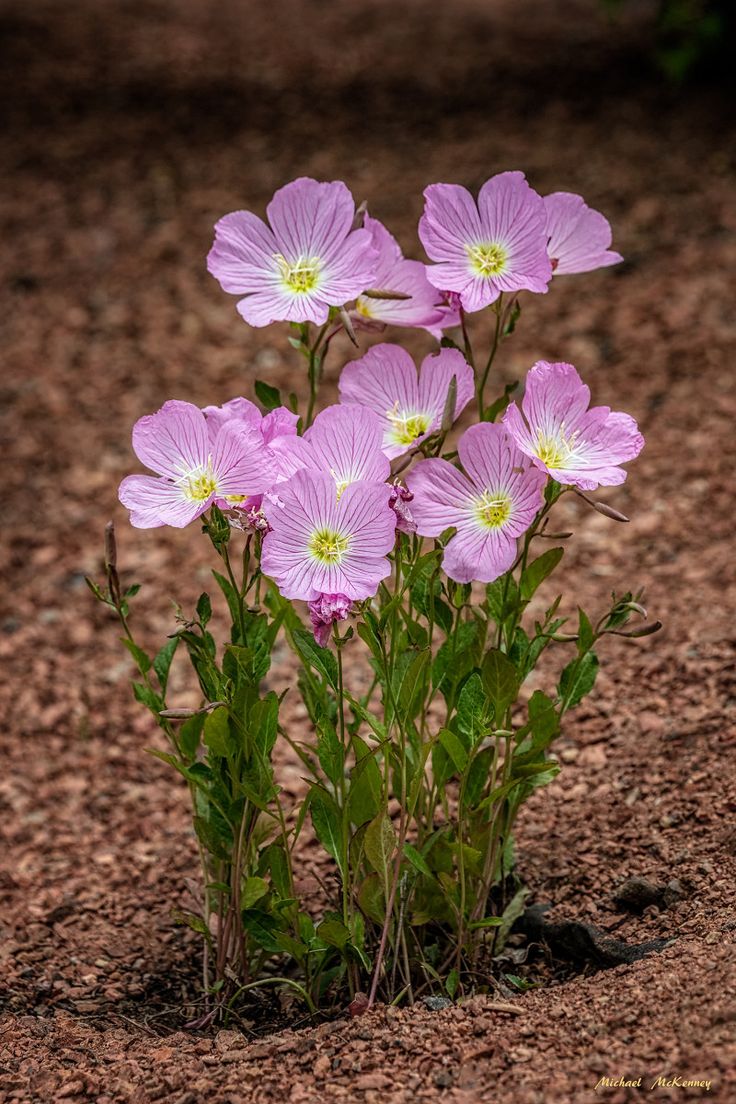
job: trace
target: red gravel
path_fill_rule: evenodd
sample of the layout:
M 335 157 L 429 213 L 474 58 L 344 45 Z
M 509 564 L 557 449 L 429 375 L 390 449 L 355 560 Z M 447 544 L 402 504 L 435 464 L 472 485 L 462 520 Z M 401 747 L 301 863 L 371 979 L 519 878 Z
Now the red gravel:
M 3 771 L 0 780 L 0 1101 L 197 1104 L 273 1101 L 589 1101 L 600 1077 L 642 1079 L 642 1089 L 600 1089 L 607 1099 L 736 1099 L 734 608 L 733 502 L 736 402 L 732 356 L 736 335 L 736 143 L 724 96 L 701 88 L 680 95 L 642 74 L 636 27 L 609 30 L 595 0 L 453 0 L 446 4 L 285 0 L 265 5 L 80 0 L 72 7 L 8 0 L 2 10 L 6 188 L 0 202 L 4 373 L 0 417 L 3 457 L 0 637 Z M 477 186 L 490 172 L 524 167 L 536 188 L 577 190 L 610 215 L 626 264 L 611 272 L 556 281 L 551 295 L 530 300 L 503 363 L 510 379 L 540 356 L 572 359 L 592 384 L 596 400 L 632 411 L 649 441 L 627 484 L 610 498 L 633 519 L 626 527 L 566 504 L 577 531 L 563 570 L 571 603 L 602 604 L 610 589 L 647 583 L 649 608 L 666 623 L 658 638 L 612 644 L 594 698 L 572 718 L 559 745 L 564 772 L 524 813 L 517 838 L 522 872 L 537 901 L 551 901 L 555 918 L 585 919 L 630 942 L 675 936 L 665 951 L 629 967 L 574 977 L 543 970 L 552 983 L 510 1000 L 519 1014 L 496 1010 L 486 997 L 436 1014 L 423 1009 L 391 1011 L 299 1030 L 278 1030 L 281 1013 L 265 1002 L 251 1024 L 210 1037 L 176 1030 L 196 1011 L 198 944 L 169 920 L 171 907 L 185 905 L 196 866 L 184 787 L 142 749 L 159 739 L 126 686 L 131 670 L 112 623 L 87 595 L 82 575 L 98 571 L 102 526 L 115 516 L 124 573 L 145 585 L 135 623 L 151 645 L 172 627 L 169 594 L 190 606 L 207 578 L 207 551 L 194 532 L 133 532 L 114 498 L 117 480 L 130 469 L 129 432 L 133 420 L 171 396 L 215 404 L 248 389 L 255 375 L 300 386 L 299 370 L 278 330 L 248 330 L 203 267 L 215 217 L 238 206 L 262 207 L 275 187 L 298 173 L 345 178 L 412 250 L 423 185 L 442 178 Z M 611 896 L 624 878 L 637 874 L 682 887 L 674 906 L 637 915 L 617 911 Z M 659 1076 L 712 1081 L 711 1089 L 648 1089 Z M 186 703 L 189 684 L 183 664 L 172 674 L 175 693 Z M 285 789 L 298 795 L 297 773 L 284 764 Z

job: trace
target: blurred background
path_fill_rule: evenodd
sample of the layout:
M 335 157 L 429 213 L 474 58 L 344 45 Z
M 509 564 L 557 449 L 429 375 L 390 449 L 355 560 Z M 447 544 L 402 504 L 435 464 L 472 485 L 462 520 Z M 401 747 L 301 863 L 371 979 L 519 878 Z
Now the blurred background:
M 518 378 L 537 358 L 572 360 L 591 386 L 595 400 L 636 415 L 648 445 L 611 501 L 633 519 L 627 527 L 569 505 L 579 537 L 564 560 L 572 599 L 601 604 L 611 588 L 647 582 L 652 614 L 665 620 L 665 633 L 653 642 L 646 694 L 636 649 L 616 676 L 601 675 L 598 730 L 626 736 L 620 702 L 633 696 L 654 721 L 718 732 L 727 695 L 718 681 L 733 642 L 734 348 L 736 344 L 736 143 L 732 73 L 733 3 L 615 0 L 268 0 L 4 0 L 0 6 L 0 109 L 3 113 L 0 287 L 1 373 L 0 660 L 3 666 L 0 818 L 13 852 L 0 885 L 21 925 L 73 891 L 109 935 L 124 924 L 129 943 L 160 947 L 170 934 L 168 877 L 178 881 L 192 870 L 192 853 L 182 851 L 187 796 L 140 749 L 156 737 L 127 686 L 131 670 L 114 625 L 86 591 L 83 576 L 100 573 L 103 525 L 115 518 L 124 580 L 145 584 L 133 618 L 143 644 L 153 647 L 174 624 L 170 596 L 190 608 L 208 578 L 208 550 L 195 531 L 133 531 L 115 495 L 120 477 L 139 468 L 129 446 L 133 421 L 172 397 L 214 405 L 250 391 L 255 377 L 300 390 L 303 369 L 280 327 L 250 330 L 204 267 L 216 219 L 237 207 L 262 212 L 274 189 L 297 175 L 343 180 L 398 237 L 407 256 L 422 256 L 415 233 L 425 185 L 440 180 L 475 188 L 496 171 L 522 168 L 537 191 L 576 191 L 609 217 L 624 264 L 592 275 L 555 279 L 549 295 L 526 298 L 521 323 L 498 360 L 504 379 Z M 387 332 L 419 353 L 432 348 L 428 335 Z M 354 350 L 336 344 L 329 382 Z M 172 675 L 173 696 L 187 693 L 183 668 Z M 90 942 L 83 926 L 64 938 Z

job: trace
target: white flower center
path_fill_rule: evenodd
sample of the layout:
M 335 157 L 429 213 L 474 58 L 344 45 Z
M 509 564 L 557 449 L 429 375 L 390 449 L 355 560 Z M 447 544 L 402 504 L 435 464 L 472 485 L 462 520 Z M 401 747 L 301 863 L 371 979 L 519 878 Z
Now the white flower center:
M 499 275 L 507 268 L 508 253 L 505 247 L 496 241 L 487 243 L 479 243 L 465 246 L 469 258 L 471 267 L 476 274 L 484 278 Z

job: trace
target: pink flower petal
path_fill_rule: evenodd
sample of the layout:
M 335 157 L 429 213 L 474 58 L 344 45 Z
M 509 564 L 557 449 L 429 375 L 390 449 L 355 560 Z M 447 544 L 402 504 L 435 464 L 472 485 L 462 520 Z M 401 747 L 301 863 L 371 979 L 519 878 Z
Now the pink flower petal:
M 612 236 L 610 224 L 603 215 L 587 206 L 582 197 L 571 193 L 557 192 L 543 198 L 547 222 L 548 250 L 556 275 L 583 273 L 618 263 L 623 259 L 620 254 L 610 249 Z
M 174 480 L 180 479 L 184 474 L 206 465 L 209 457 L 210 447 L 205 417 L 201 410 L 193 404 L 177 400 L 169 400 L 156 413 L 142 417 L 135 424 L 132 436 L 133 448 L 139 460 L 156 473 Z
M 215 226 L 215 240 L 207 259 L 207 268 L 227 293 L 240 294 L 255 292 L 262 288 L 265 279 L 278 270 L 274 260 L 278 247 L 272 231 L 253 213 L 243 210 L 230 213 L 219 220 Z
M 365 407 L 354 405 L 332 405 L 321 412 L 305 435 L 317 465 L 332 473 L 339 487 L 361 480 L 385 482 L 390 472 L 390 462 L 381 450 L 383 435 L 382 422 L 374 412 Z
M 164 479 L 146 475 L 130 475 L 121 482 L 118 493 L 120 501 L 131 513 L 130 521 L 133 526 L 139 528 L 152 528 L 167 525 L 178 528 L 183 528 L 209 508 L 212 498 L 202 501 L 195 501 L 187 498 L 180 487 Z

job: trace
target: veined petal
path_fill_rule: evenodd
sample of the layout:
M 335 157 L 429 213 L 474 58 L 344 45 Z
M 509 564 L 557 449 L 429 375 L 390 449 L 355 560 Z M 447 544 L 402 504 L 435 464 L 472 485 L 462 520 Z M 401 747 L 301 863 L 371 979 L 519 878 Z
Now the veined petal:
M 242 210 L 230 213 L 219 220 L 215 226 L 215 240 L 207 259 L 207 268 L 227 293 L 242 294 L 258 291 L 275 266 L 274 257 L 278 250 L 275 238 L 269 227 L 252 212 Z
M 462 186 L 439 183 L 428 186 L 424 191 L 425 207 L 418 228 L 419 237 L 429 257 L 436 261 L 462 261 L 467 266 L 466 244 L 477 240 L 481 230 L 481 223 L 477 207 L 470 192 Z
M 432 420 L 430 428 L 434 430 L 439 428 L 447 399 L 450 382 L 454 376 L 457 381 L 457 388 L 453 419 L 457 418 L 474 395 L 474 373 L 459 350 L 446 348 L 426 357 L 422 363 L 419 376 L 418 397 L 418 409 L 423 413 L 431 414 Z
M 476 494 L 473 486 L 469 479 L 449 462 L 438 458 L 421 460 L 408 474 L 405 481 L 409 490 L 414 496 L 411 505 L 412 514 L 417 526 L 417 532 L 422 536 L 436 537 L 449 527 L 466 523 L 472 518 L 473 504 Z
M 130 520 L 132 525 L 138 528 L 152 528 L 167 525 L 178 528 L 183 528 L 203 513 L 210 505 L 212 498 L 202 501 L 195 501 L 186 496 L 181 487 L 165 479 L 146 475 L 130 475 L 121 482 L 118 493 L 120 501 L 130 512 Z
M 268 449 L 264 449 L 261 433 L 236 421 L 229 421 L 224 424 L 215 438 L 212 457 L 212 471 L 217 484 L 218 496 L 251 495 L 264 492 L 272 487 L 275 477 L 275 468 Z
M 286 291 L 278 277 L 274 277 L 270 286 L 237 302 L 237 309 L 246 322 L 255 327 L 263 327 L 274 321 L 313 322 L 321 326 L 327 320 L 329 304 L 321 299 L 319 291 L 307 293 L 295 293 Z
M 547 221 L 548 253 L 552 261 L 555 275 L 583 273 L 618 263 L 623 259 L 620 254 L 610 249 L 612 238 L 611 228 L 607 219 L 599 212 L 588 207 L 581 196 L 570 193 L 557 192 L 544 197 L 545 212 Z
M 339 246 L 335 246 L 325 264 L 319 289 L 319 295 L 332 305 L 341 305 L 355 298 L 366 288 L 375 285 L 377 254 L 369 231 L 362 229 L 351 232 Z
M 321 182 L 303 176 L 277 190 L 267 208 L 267 216 L 282 254 L 291 262 L 304 258 L 316 257 L 324 262 L 330 259 L 350 232 L 355 210 L 354 201 L 347 186 L 341 181 Z
M 486 533 L 473 527 L 461 527 L 457 533 L 449 542 L 443 554 L 443 569 L 449 577 L 460 583 L 468 583 L 475 580 L 485 583 L 493 582 L 511 568 L 516 558 L 517 552 L 516 540 L 504 530 L 496 530 Z
M 340 490 L 358 480 L 385 482 L 390 472 L 390 462 L 381 450 L 383 435 L 383 425 L 377 414 L 366 407 L 350 404 L 329 406 L 319 414 L 305 436 L 307 442 L 318 465 L 332 474 Z
M 209 437 L 205 417 L 201 410 L 193 404 L 177 400 L 169 400 L 154 414 L 145 416 L 138 420 L 133 429 L 132 440 L 133 448 L 139 460 L 156 473 L 175 480 L 192 471 L 207 465 L 210 451 Z

